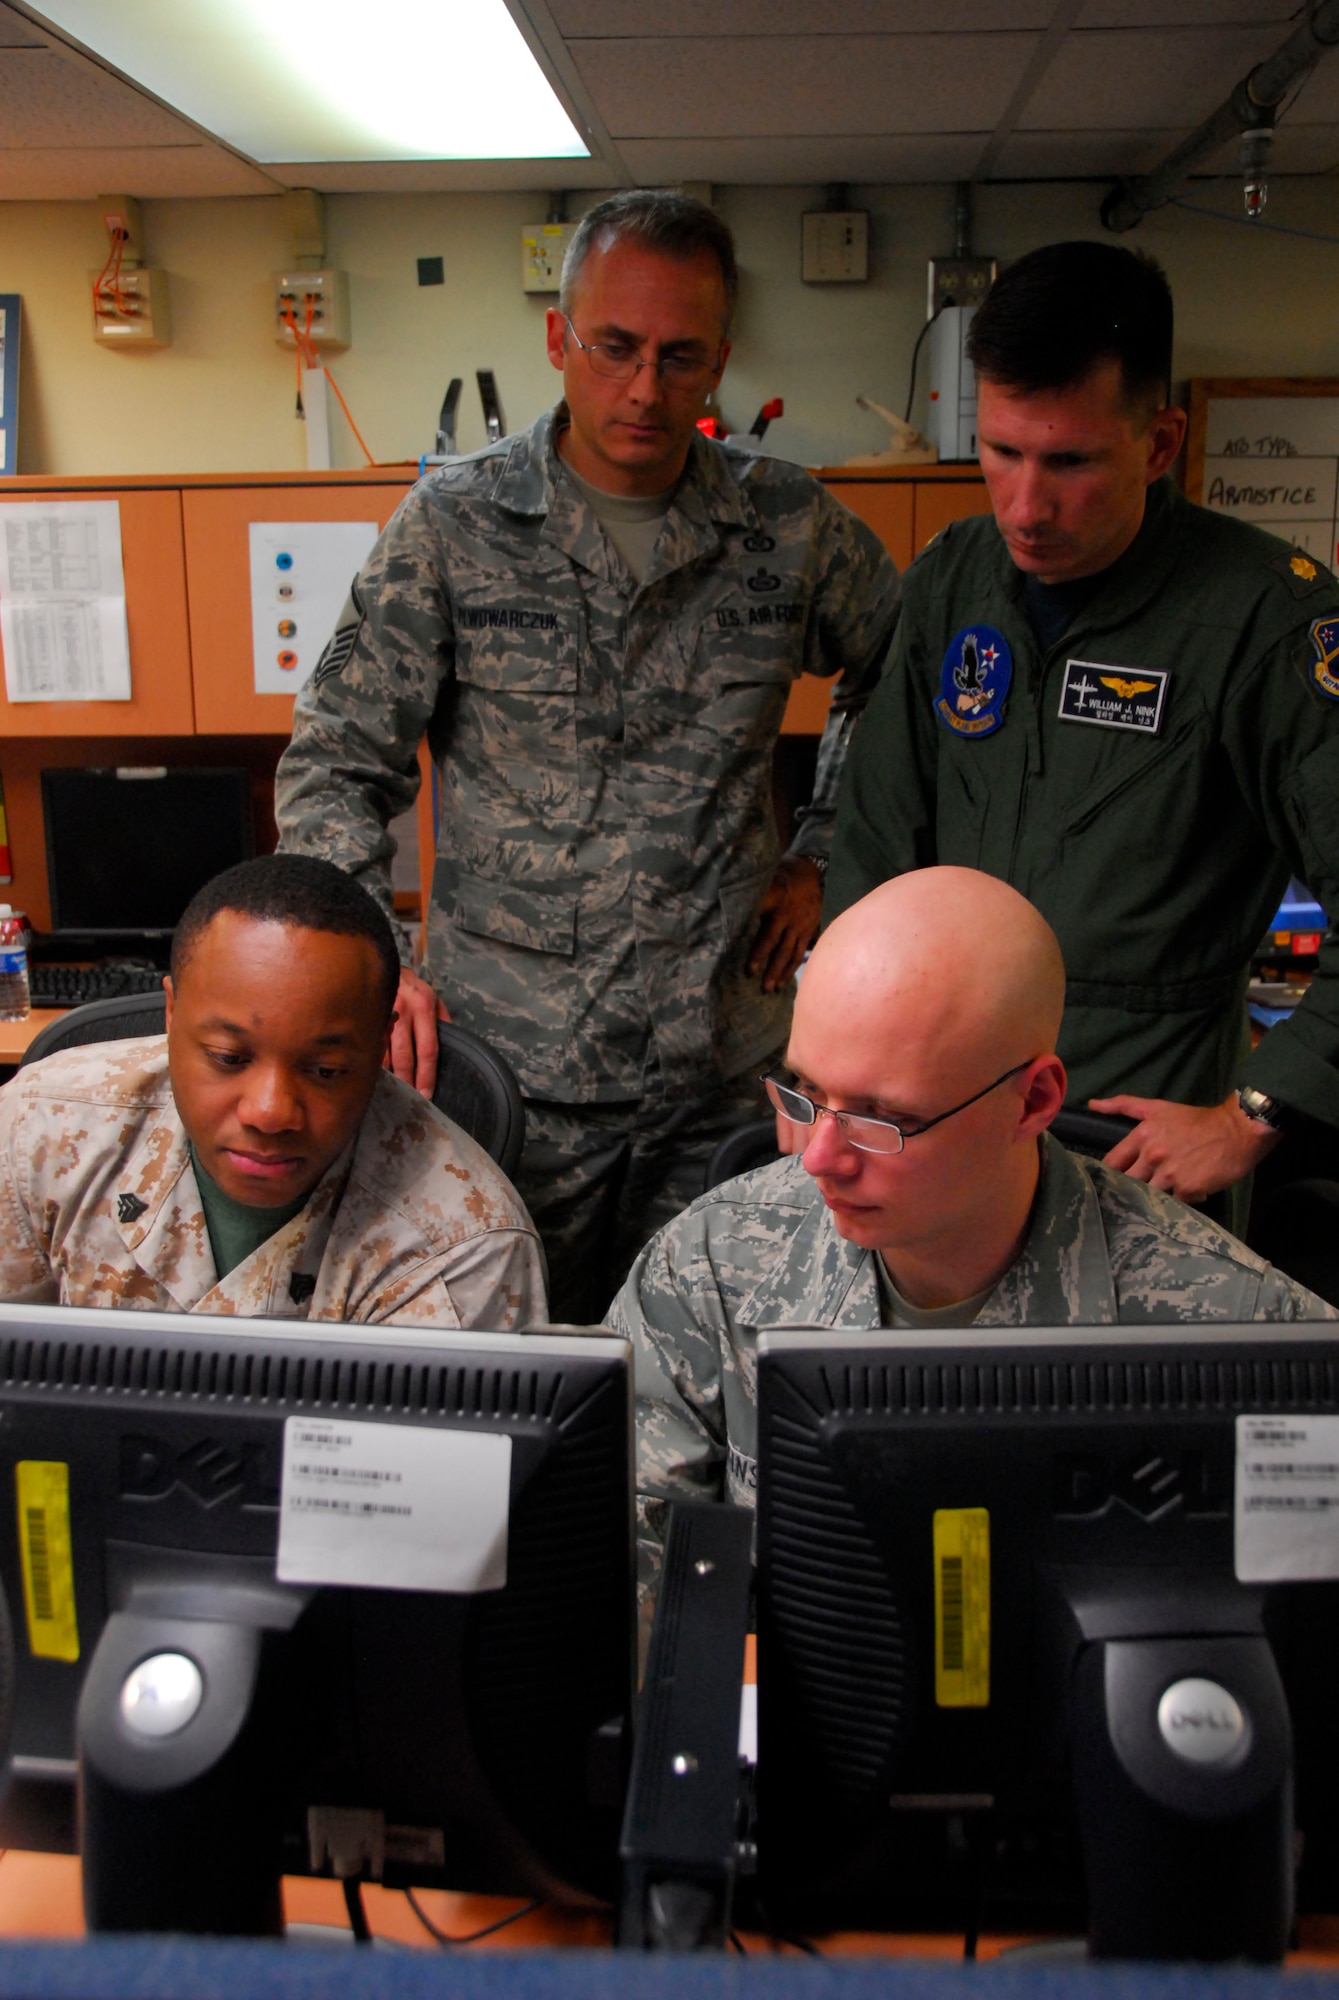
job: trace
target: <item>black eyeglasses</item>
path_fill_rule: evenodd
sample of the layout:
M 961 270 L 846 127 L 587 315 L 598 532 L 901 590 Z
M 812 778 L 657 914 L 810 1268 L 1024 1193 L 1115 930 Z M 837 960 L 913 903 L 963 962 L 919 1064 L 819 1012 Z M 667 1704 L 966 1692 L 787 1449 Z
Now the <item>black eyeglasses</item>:
M 954 1107 L 908 1130 L 894 1120 L 836 1110 L 821 1103 L 774 1075 L 764 1076 L 763 1083 L 769 1099 L 777 1111 L 791 1123 L 815 1128 L 822 1113 L 832 1118 L 849 1144 L 860 1150 L 889 1155 L 900 1154 L 907 1139 L 920 1135 L 973 1104 L 1028 1067 L 1035 1057 L 1015 1065 L 984 1088 Z
M 570 318 L 565 315 L 567 327 L 577 345 L 585 355 L 593 372 L 607 379 L 622 381 L 631 381 L 643 367 L 652 369 L 665 385 L 687 390 L 700 387 L 719 371 L 720 354 L 710 363 L 689 355 L 670 353 L 654 361 L 643 359 L 634 346 L 626 342 L 584 343 L 576 333 Z

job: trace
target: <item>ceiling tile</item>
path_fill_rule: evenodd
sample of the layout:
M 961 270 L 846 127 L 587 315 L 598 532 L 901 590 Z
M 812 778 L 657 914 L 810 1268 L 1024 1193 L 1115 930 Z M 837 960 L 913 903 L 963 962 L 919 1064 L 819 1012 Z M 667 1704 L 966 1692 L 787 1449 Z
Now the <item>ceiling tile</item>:
M 597 109 L 614 138 L 822 136 L 991 131 L 1037 44 L 1033 34 L 990 34 L 974 36 L 900 36 L 591 41 L 573 44 L 573 55 Z
M 681 0 L 670 10 L 659 0 L 550 0 L 551 13 L 563 35 L 569 38 L 756 36 L 952 33 L 1045 29 L 1051 17 L 1055 0 L 894 0 L 844 0 L 839 12 L 817 0 Z
M 1171 27 L 1189 25 L 1260 24 L 1282 28 L 1279 41 L 1286 39 L 1298 10 L 1297 0 L 1086 0 L 1075 25 L 1082 29 L 1112 27 Z
M 912 137 L 810 137 L 629 140 L 619 148 L 630 170 L 643 184 L 662 185 L 683 181 L 705 181 L 725 185 L 813 185 L 839 181 L 868 185 L 953 181 L 968 177 L 980 149 L 980 135 L 935 134 Z
M 0 47 L 45 47 L 46 43 L 44 39 L 25 18 L 15 13 L 11 8 L 0 5 Z
M 1148 171 L 1185 137 L 1181 130 L 1148 132 L 1085 132 L 1015 131 L 1004 144 L 992 170 L 991 178 L 1014 180 L 1071 178 L 1114 178 Z
M 120 146 L 180 143 L 199 139 L 194 129 L 141 93 L 92 64 L 69 60 L 47 48 L 27 50 L 0 47 L 0 142 L 7 148 L 29 145 L 51 147 L 67 146 L 73 137 L 84 146 Z
M 200 140 L 190 145 L 124 148 L 74 147 L 11 149 L 0 144 L 0 183 L 6 200 L 92 200 L 112 187 L 142 199 L 274 194 L 276 185 L 265 174 L 218 146 Z
M 1068 35 L 1019 119 L 1020 129 L 1089 131 L 1175 128 L 1184 133 L 1213 111 L 1250 69 L 1277 45 L 1273 29 L 1231 27 L 1223 29 L 1092 30 Z

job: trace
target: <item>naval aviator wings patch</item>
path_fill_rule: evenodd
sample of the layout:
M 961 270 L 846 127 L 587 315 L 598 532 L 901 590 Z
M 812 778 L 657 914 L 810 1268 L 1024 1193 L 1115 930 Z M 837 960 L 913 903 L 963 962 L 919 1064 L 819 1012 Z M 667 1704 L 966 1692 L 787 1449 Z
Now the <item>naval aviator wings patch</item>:
M 1066 662 L 1058 712 L 1061 719 L 1150 734 L 1160 732 L 1169 674 L 1166 670 L 1113 666 L 1072 659 Z

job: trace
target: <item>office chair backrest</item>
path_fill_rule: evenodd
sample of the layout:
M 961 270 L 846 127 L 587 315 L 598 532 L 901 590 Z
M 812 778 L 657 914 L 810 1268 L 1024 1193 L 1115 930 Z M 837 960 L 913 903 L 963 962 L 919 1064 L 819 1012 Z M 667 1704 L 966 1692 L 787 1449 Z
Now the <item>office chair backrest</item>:
M 433 1100 L 437 1107 L 474 1138 L 509 1177 L 515 1172 L 523 1145 L 525 1122 L 524 1108 L 516 1078 L 507 1063 L 478 1036 L 452 1023 L 439 1023 L 439 1069 Z M 21 1059 L 21 1068 L 63 1050 L 98 1042 L 161 1034 L 165 1026 L 165 996 L 127 996 L 94 1001 L 73 1009 L 38 1033 Z
M 162 1034 L 165 1028 L 166 996 L 161 992 L 155 995 L 126 995 L 92 1001 L 71 1009 L 60 1018 L 49 1024 L 31 1041 L 18 1066 L 23 1067 L 64 1050 L 94 1043 Z
M 704 1181 L 704 1193 L 724 1182 L 753 1169 L 769 1164 L 782 1157 L 776 1141 L 776 1120 L 773 1115 L 751 1122 L 737 1129 L 721 1141 L 707 1165 Z
M 469 1133 L 509 1178 L 513 1176 L 520 1161 L 525 1129 L 525 1113 L 519 1086 L 510 1066 L 483 1039 L 454 1023 L 438 1022 L 439 1061 L 433 1100 L 437 1107 Z

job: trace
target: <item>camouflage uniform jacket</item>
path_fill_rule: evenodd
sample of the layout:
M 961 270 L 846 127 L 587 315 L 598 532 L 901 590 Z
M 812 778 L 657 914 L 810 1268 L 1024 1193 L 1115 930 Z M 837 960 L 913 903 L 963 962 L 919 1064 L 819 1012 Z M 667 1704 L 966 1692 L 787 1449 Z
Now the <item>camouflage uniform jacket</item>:
M 652 1577 L 667 1499 L 721 1497 L 752 1506 L 756 1484 L 756 1334 L 760 1328 L 789 1325 L 867 1329 L 882 1323 L 874 1255 L 839 1236 L 814 1181 L 794 1157 L 734 1179 L 703 1196 L 645 1247 L 613 1306 L 607 1323 L 634 1341 L 637 1391 L 637 1476 L 643 1581 Z M 1047 1136 L 1040 1187 L 1024 1249 L 975 1316 L 979 1326 L 1148 1324 L 1165 1322 L 1331 1320 L 1339 1314 L 1194 1211 L 1122 1174 L 1070 1153 Z
M 327 1171 L 300 1212 L 223 1279 L 217 1278 L 190 1154 L 168 1079 L 165 1037 L 75 1048 L 26 1068 L 0 1092 L 0 1300 L 200 1312 L 280 1319 L 506 1329 L 545 1318 L 542 1253 L 526 1212 L 501 1173 L 473 1141 L 409 1088 L 383 1072 L 353 1143 Z
M 555 452 L 561 406 L 523 433 L 424 478 L 405 499 L 367 561 L 335 635 L 296 706 L 293 739 L 278 768 L 276 800 L 283 849 L 322 855 L 356 874 L 389 907 L 387 820 L 415 797 L 417 745 L 425 731 L 440 774 L 440 844 L 432 885 L 426 972 L 457 1018 L 500 1049 L 530 1095 L 568 1103 L 638 1099 L 649 1059 L 666 1099 L 701 1096 L 777 1048 L 788 1031 L 789 995 L 765 995 L 744 964 L 778 855 L 771 789 L 772 755 L 792 682 L 802 673 L 845 674 L 819 784 L 834 796 L 843 728 L 878 676 L 895 621 L 897 574 L 874 534 L 797 466 L 711 444 L 697 434 L 642 585 L 636 585 Z M 800 830 L 798 850 L 825 852 L 831 819 L 820 812 Z

